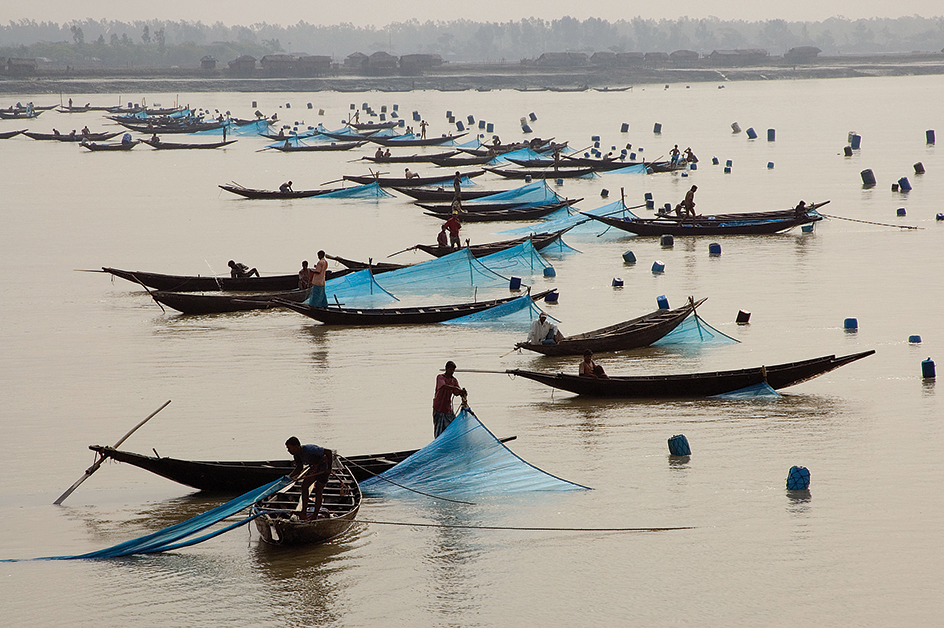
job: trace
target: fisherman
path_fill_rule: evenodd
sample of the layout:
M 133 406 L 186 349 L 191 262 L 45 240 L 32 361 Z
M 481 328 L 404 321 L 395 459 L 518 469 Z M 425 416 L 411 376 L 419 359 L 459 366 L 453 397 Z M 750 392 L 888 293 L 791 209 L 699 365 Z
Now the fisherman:
M 794 209 L 796 217 L 801 217 L 807 213 L 809 209 L 806 205 L 805 201 L 801 200 Z
M 285 443 L 287 451 L 293 456 L 295 467 L 288 477 L 301 484 L 301 519 L 308 520 L 319 518 L 323 497 L 324 489 L 329 480 L 333 463 L 333 451 L 313 444 L 302 445 L 297 437 L 292 436 Z M 308 511 L 309 493 L 313 483 L 315 488 L 315 499 L 313 511 L 310 515 Z M 306 465 L 309 469 L 302 473 Z
M 281 193 L 288 193 L 294 191 L 292 188 L 293 182 L 290 180 L 278 186 Z
M 314 279 L 314 269 L 309 268 L 309 264 L 307 260 L 302 261 L 302 267 L 298 274 L 299 275 L 298 286 L 299 290 L 307 290 L 312 287 L 313 277 Z
M 374 158 L 380 160 L 378 159 L 383 159 L 384 155 L 383 148 L 382 146 L 378 146 L 377 150 L 375 153 Z
M 409 168 L 405 168 L 405 178 L 408 180 L 419 177 L 419 175 L 415 173 L 412 172 Z
M 697 157 L 695 156 L 690 147 L 687 147 L 684 152 L 685 157 L 685 161 L 689 163 L 697 163 L 698 161 Z
M 255 268 L 250 268 L 242 263 L 238 263 L 233 260 L 231 260 L 227 263 L 231 270 L 231 278 L 245 278 L 253 276 L 259 277 L 259 271 Z
M 446 249 L 449 245 L 449 237 L 448 228 L 444 222 L 437 237 L 437 243 L 438 247 L 442 249 Z
M 696 216 L 695 209 L 694 195 L 697 189 L 697 185 L 692 185 L 689 191 L 687 192 L 683 201 L 682 206 L 685 211 L 687 216 L 694 218 Z
M 161 140 L 160 139 L 157 133 L 154 133 L 150 139 L 151 144 L 159 144 Z
M 428 124 L 425 120 L 421 120 L 420 124 L 421 134 L 421 139 L 426 139 L 426 129 L 428 125 Z
M 454 375 L 456 364 L 450 360 L 445 363 L 445 373 L 437 375 L 433 404 L 434 439 L 439 436 L 456 417 L 452 407 L 452 396 L 459 396 L 462 400 L 462 406 L 467 405 L 467 390 L 461 387 Z
M 461 224 L 458 215 L 455 211 L 443 225 L 449 230 L 450 238 L 450 247 L 457 249 L 462 247 L 459 232 L 461 228 Z
M 600 379 L 608 379 L 608 377 L 601 366 L 595 363 L 592 358 L 594 352 L 587 350 L 584 354 L 584 358 L 579 367 L 579 377 L 588 377 Z
M 537 320 L 532 323 L 527 340 L 527 344 L 555 344 L 564 338 L 555 323 L 549 321 L 546 312 L 541 312 Z
M 318 260 L 312 273 L 311 286 L 312 292 L 308 303 L 313 307 L 327 307 L 328 305 L 325 291 L 327 267 L 327 262 L 325 258 L 325 253 L 322 249 L 317 252 Z
M 670 150 L 671 162 L 673 166 L 677 163 L 680 155 L 680 151 L 677 144 Z

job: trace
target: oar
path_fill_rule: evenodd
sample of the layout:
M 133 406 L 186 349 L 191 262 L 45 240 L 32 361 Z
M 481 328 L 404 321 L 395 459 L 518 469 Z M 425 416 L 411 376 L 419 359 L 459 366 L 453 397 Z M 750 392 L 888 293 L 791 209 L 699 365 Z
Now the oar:
M 327 182 L 325 182 L 319 185 L 325 186 L 323 185 L 328 185 L 340 182 L 342 182 L 345 180 L 342 178 L 340 179 L 338 179 Z
M 389 255 L 388 254 L 388 258 L 389 258 L 401 253 L 406 252 L 413 250 L 417 250 L 418 246 L 413 246 Z
M 93 465 L 87 469 L 84 475 L 80 478 L 54 502 L 54 505 L 60 505 L 69 496 L 87 479 L 100 467 L 106 458 L 103 454 L 99 454 L 99 458 L 95 461 Z M 114 448 L 118 447 L 126 440 L 137 430 L 169 404 L 172 400 L 169 400 L 139 423 L 120 439 L 115 443 Z
M 133 277 L 135 281 L 141 285 L 144 289 L 152 298 L 159 306 L 162 310 L 162 313 L 166 314 L 166 310 L 164 309 L 162 304 L 156 299 L 150 289 L 134 275 L 130 275 Z

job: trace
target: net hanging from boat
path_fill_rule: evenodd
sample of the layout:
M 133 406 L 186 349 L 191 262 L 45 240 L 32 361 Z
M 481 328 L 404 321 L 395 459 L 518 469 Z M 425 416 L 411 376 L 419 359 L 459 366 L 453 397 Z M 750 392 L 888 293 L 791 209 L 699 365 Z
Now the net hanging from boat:
M 508 286 L 510 280 L 485 266 L 470 253 L 469 249 L 465 248 L 445 256 L 401 269 L 384 273 L 376 277 L 376 282 L 386 290 L 400 297 L 409 296 L 427 296 L 438 295 L 456 297 L 456 296 L 486 298 L 480 293 L 485 290 Z
M 761 383 L 730 392 L 717 395 L 711 397 L 716 399 L 735 400 L 768 399 L 775 399 L 783 397 L 765 381 Z
M 515 203 L 527 206 L 532 205 L 544 205 L 562 202 L 566 200 L 551 189 L 543 179 L 505 192 L 500 192 L 476 199 L 462 202 L 463 208 L 474 212 L 475 204 L 486 203 Z
M 367 199 L 390 198 L 395 196 L 387 192 L 376 182 L 368 184 L 359 185 L 330 192 L 313 197 L 313 199 Z
M 370 478 L 359 484 L 365 494 L 398 497 L 417 495 L 414 491 L 445 497 L 516 493 L 535 491 L 558 491 L 585 490 L 589 488 L 563 479 L 548 473 L 521 459 L 496 438 L 468 408 L 463 408 L 442 434 L 428 445 L 379 476 Z
M 256 502 L 289 485 L 293 481 L 283 476 L 278 480 L 242 495 L 233 500 L 190 519 L 153 533 L 100 550 L 78 555 L 46 557 L 34 560 L 59 560 L 112 558 L 137 554 L 144 554 L 168 551 L 196 544 L 214 537 L 247 523 L 255 517 L 251 516 L 229 525 L 200 536 L 194 535 L 246 509 Z
M 328 280 L 325 286 L 325 293 L 329 304 L 336 305 L 340 303 L 343 307 L 373 308 L 399 300 L 377 283 L 372 272 L 368 268 L 336 278 Z M 307 304 L 312 305 L 310 298 Z
M 645 164 L 634 164 L 632 165 L 627 165 L 626 167 L 613 170 L 608 170 L 606 174 L 647 174 L 647 168 Z
M 526 331 L 530 329 L 531 324 L 538 318 L 542 311 L 529 296 L 524 295 L 516 299 L 487 310 L 451 320 L 441 322 L 445 325 L 460 325 L 474 327 L 483 327 Z M 560 322 L 552 317 L 548 317 L 556 322 Z
M 740 342 L 739 341 L 710 326 L 697 313 L 688 317 L 677 327 L 671 332 L 656 342 L 651 346 L 667 346 L 681 344 L 726 345 Z
M 553 268 L 534 247 L 530 239 L 518 245 L 477 259 L 487 268 L 505 276 L 510 276 L 543 274 L 547 268 Z
M 569 211 L 567 207 L 551 214 L 543 221 L 529 225 L 500 232 L 499 235 L 519 236 L 534 233 L 543 233 L 556 231 L 569 228 L 568 235 L 591 235 L 595 236 L 606 229 L 580 213 Z M 599 215 L 607 215 L 630 219 L 640 218 L 624 206 L 623 201 L 619 200 L 612 203 L 584 212 L 588 214 Z M 613 230 L 617 232 L 618 237 L 626 237 L 626 233 L 619 230 Z

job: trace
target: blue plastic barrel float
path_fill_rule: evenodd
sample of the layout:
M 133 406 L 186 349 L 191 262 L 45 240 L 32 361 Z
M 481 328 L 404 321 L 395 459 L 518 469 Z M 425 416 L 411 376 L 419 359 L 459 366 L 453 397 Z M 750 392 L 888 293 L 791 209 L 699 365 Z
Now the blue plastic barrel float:
M 559 299 L 559 293 L 555 291 L 550 293 L 546 295 L 544 299 L 545 303 L 550 304 L 557 304 Z
M 660 236 L 660 245 L 667 248 L 674 246 L 674 236 L 671 234 L 664 234 Z
M 898 181 L 900 191 L 905 192 L 912 190 L 912 187 L 907 177 L 901 177 Z
M 917 175 L 925 174 L 925 169 L 922 162 L 918 162 L 916 163 L 913 165 L 915 173 Z
M 715 257 L 720 256 L 722 251 L 720 243 L 712 243 L 708 246 L 709 256 Z
M 509 289 L 513 291 L 520 290 L 521 286 L 521 278 L 512 276 L 509 282 Z
M 654 123 L 653 132 L 655 134 L 661 134 L 662 128 L 662 124 L 658 122 Z
M 738 313 L 736 317 L 736 323 L 740 325 L 744 325 L 749 324 L 751 313 L 748 311 L 741 309 Z
M 776 138 L 776 133 L 775 129 L 771 128 L 770 127 L 767 131 L 767 141 L 770 142 L 774 142 Z
M 663 273 L 665 269 L 665 265 L 663 261 L 656 260 L 653 264 L 651 269 L 653 274 L 658 274 Z
M 923 341 L 922 340 L 920 335 L 910 335 L 908 339 L 908 342 L 912 344 L 919 344 Z
M 786 486 L 787 490 L 808 490 L 810 483 L 810 472 L 806 467 L 798 466 L 794 466 L 790 468 L 786 482 Z
M 749 139 L 756 139 L 757 135 L 753 127 L 749 127 L 746 132 Z
M 774 167 L 774 162 L 768 162 L 767 165 L 767 169 L 773 169 Z
M 871 187 L 876 185 L 876 180 L 873 171 L 870 169 L 864 169 L 860 174 L 862 181 L 863 185 L 866 186 Z
M 930 145 L 936 144 L 935 143 L 935 131 L 932 129 L 930 129 L 926 131 L 926 143 Z
M 531 112 L 530 114 L 529 112 L 529 120 L 533 122 L 537 120 L 537 117 L 535 113 Z
M 486 124 L 486 132 L 491 134 L 494 130 L 494 123 L 490 122 Z
M 661 295 L 656 298 L 657 301 L 658 309 L 666 309 L 666 310 L 670 309 L 668 300 L 665 295 Z
M 459 121 L 456 121 L 457 130 L 461 132 L 465 130 L 464 124 L 461 120 L 457 120 Z
M 849 332 L 854 332 L 858 330 L 858 323 L 856 318 L 846 318 L 843 325 L 844 329 Z
M 543 273 L 544 277 L 554 277 L 556 276 L 556 272 L 553 266 L 548 266 L 544 268 Z
M 853 133 L 849 137 L 851 147 L 855 150 L 859 150 L 861 145 L 861 136 L 857 134 Z
M 382 105 L 381 107 L 381 111 L 382 113 L 386 113 L 387 111 L 387 105 Z
M 904 208 L 898 208 L 896 211 L 896 215 L 900 217 L 902 217 L 906 216 L 906 209 Z
M 853 156 L 853 151 L 852 147 L 847 145 L 848 146 L 845 146 L 843 150 L 844 156 L 849 157 Z
M 468 114 L 467 119 L 469 125 L 473 125 L 475 121 L 474 117 L 473 115 L 469 115 Z
M 612 280 L 612 287 L 623 287 L 624 284 L 622 278 L 616 277 L 615 276 Z
M 686 437 L 682 433 L 671 437 L 667 440 L 669 451 L 672 456 L 691 456 L 691 451 L 690 446 Z
M 478 128 L 481 129 L 485 129 L 486 127 L 486 123 L 485 121 L 480 119 L 478 123 Z
M 934 361 L 929 357 L 921 363 L 922 370 L 922 374 L 923 378 L 928 379 L 936 379 L 935 366 Z
M 625 133 L 629 131 L 629 124 L 627 123 L 622 123 L 620 131 L 622 132 L 620 133 Z
M 630 250 L 623 252 L 622 257 L 624 263 L 629 264 L 635 264 L 637 260 L 635 255 L 633 251 Z

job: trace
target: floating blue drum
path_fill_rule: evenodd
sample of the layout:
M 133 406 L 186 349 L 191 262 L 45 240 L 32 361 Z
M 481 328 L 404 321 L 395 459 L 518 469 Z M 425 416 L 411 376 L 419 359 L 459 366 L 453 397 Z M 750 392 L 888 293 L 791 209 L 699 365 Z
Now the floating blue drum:
M 662 126 L 662 124 L 658 122 L 654 124 L 653 131 L 654 134 L 661 134 Z
M 562 178 L 558 178 L 556 180 L 555 179 L 556 185 L 561 186 L 564 184 L 564 179 Z
M 445 116 L 446 114 L 446 118 L 450 118 L 453 117 L 453 113 L 451 110 L 447 110 Z
M 473 115 L 469 115 L 468 114 L 467 119 L 469 125 L 473 125 L 475 121 L 474 117 Z
M 738 123 L 739 122 L 734 122 L 731 124 L 732 132 L 735 133 L 740 133 L 742 130 Z
M 801 225 L 801 232 L 804 233 L 812 233 L 814 229 L 814 223 L 809 223 L 811 224 Z
M 603 198 L 607 198 L 609 194 L 609 193 L 608 189 L 604 188 L 601 191 L 601 197 Z
M 661 295 L 656 298 L 657 301 L 658 309 L 666 309 L 666 310 L 670 309 L 668 300 L 665 295 Z
M 598 135 L 594 135 L 592 136 L 591 137 L 591 141 L 598 145 L 601 139 L 602 138 Z
M 736 323 L 740 325 L 744 325 L 749 324 L 751 313 L 742 309 L 738 313 L 736 319 Z
M 906 216 L 906 209 L 904 208 L 898 208 L 896 212 L 896 216 L 902 217 Z
M 855 150 L 859 150 L 861 143 L 861 136 L 853 133 L 849 137 L 851 147 Z
M 532 181 L 532 176 L 531 174 L 527 174 L 525 177 L 525 182 L 527 183 L 531 183 Z
M 635 264 L 637 260 L 635 254 L 630 249 L 622 254 L 622 258 L 626 264 Z
M 646 202 L 646 208 L 652 210 L 650 209 L 654 209 L 654 200 L 650 199 L 648 199 L 644 202 Z
M 768 162 L 767 165 L 767 169 L 773 169 L 774 167 L 774 162 Z
M 257 101 L 252 101 L 251 106 L 253 108 L 257 108 Z
M 845 146 L 843 150 L 844 156 L 849 157 L 853 156 L 853 151 L 851 147 L 852 146 Z
M 651 270 L 653 274 L 659 274 L 664 272 L 665 266 L 664 262 L 658 260 L 653 263 Z
M 624 133 L 628 132 L 629 130 L 629 124 L 627 123 L 622 123 L 621 128 L 621 132 Z
M 912 335 L 908 337 L 908 342 L 912 344 L 920 344 L 922 340 L 920 335 Z
M 872 186 L 876 185 L 876 180 L 873 171 L 870 169 L 864 169 L 860 174 L 864 186 Z
M 691 450 L 687 439 L 683 434 L 671 436 L 668 440 L 668 445 L 669 451 L 672 456 L 691 456 Z
M 286 103 L 285 106 L 286 109 L 291 108 L 291 103 Z
M 899 190 L 899 184 L 896 182 L 891 185 L 891 191 L 894 192 L 898 192 Z
M 923 378 L 928 379 L 936 379 L 935 366 L 933 361 L 930 357 L 921 362 L 922 368 L 922 374 Z
M 757 135 L 755 131 L 751 126 L 750 128 L 748 128 L 746 132 L 749 139 L 756 139 Z
M 400 117 L 397 111 L 395 110 L 391 112 L 391 118 L 395 119 Z M 322 115 L 323 115 L 323 113 L 319 114 Z
M 509 289 L 513 291 L 520 290 L 521 286 L 521 278 L 512 276 L 509 283 Z
M 379 117 L 380 121 L 385 121 L 386 119 L 386 115 L 385 113 L 381 113 Z
M 491 134 L 494 130 L 494 123 L 487 123 L 486 126 L 486 132 Z
M 537 120 L 537 117 L 535 113 L 532 112 L 529 114 L 529 118 L 532 122 Z
M 526 124 L 522 126 L 522 132 L 527 134 L 528 133 L 532 133 L 532 130 L 529 125 Z
M 555 269 L 551 266 L 548 266 L 544 268 L 543 273 L 544 277 L 555 277 L 556 273 Z
M 418 111 L 414 111 L 413 110 L 412 115 L 413 120 L 418 122 L 421 121 L 421 117 Z
M 806 467 L 798 466 L 792 466 L 789 471 L 786 486 L 787 490 L 808 490 L 810 483 L 810 472 Z
M 479 120 L 478 124 L 478 128 L 481 129 L 485 129 L 486 127 L 486 122 L 483 120 Z
M 708 249 L 709 255 L 715 257 L 721 255 L 721 245 L 718 243 L 710 243 Z
M 631 152 L 630 155 L 630 159 L 631 161 L 635 161 L 636 157 L 636 153 L 635 152 Z
M 729 168 L 733 166 L 733 161 L 729 159 L 730 160 L 726 160 L 725 166 Z
M 614 277 L 612 281 L 612 286 L 615 287 L 623 287 L 623 280 L 618 277 Z
M 687 172 L 682 172 L 680 176 L 683 178 L 687 178 L 689 176 Z
M 732 170 L 730 166 L 725 166 L 724 169 L 724 174 L 730 174 Z
M 712 157 L 712 165 L 719 165 L 720 162 L 718 158 L 716 157 Z
M 912 187 L 907 177 L 901 177 L 898 182 L 900 190 L 903 192 L 911 191 Z
M 398 111 L 398 104 L 393 104 L 392 107 L 393 111 Z
M 313 104 L 310 102 L 307 103 L 307 108 L 309 109 L 313 109 Z
M 697 163 L 691 163 L 689 166 L 690 170 L 697 170 Z
M 460 132 L 465 130 L 464 123 L 460 120 L 459 119 L 456 123 L 457 128 Z
M 944 221 L 944 213 L 940 213 L 936 214 L 936 220 L 939 221 Z
M 925 174 L 925 169 L 922 162 L 918 162 L 914 164 L 914 170 L 916 175 Z
M 544 299 L 545 303 L 550 304 L 557 304 L 558 302 L 559 295 L 556 291 L 550 293 L 546 295 Z
M 404 119 L 400 119 L 398 122 L 398 127 L 405 127 L 405 121 Z
M 931 145 L 935 144 L 935 131 L 932 129 L 926 131 L 926 143 Z
M 770 127 L 767 131 L 767 142 L 771 142 L 775 141 L 775 138 L 776 134 L 775 129 L 771 128 Z
M 846 331 L 857 331 L 858 327 L 858 323 L 856 318 L 845 318 L 843 326 Z
M 670 247 L 674 246 L 674 236 L 670 234 L 664 234 L 660 236 L 660 243 L 662 247 Z
M 387 107 L 386 105 L 382 105 L 381 108 L 381 112 L 385 113 L 386 111 L 387 113 Z

